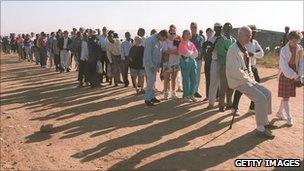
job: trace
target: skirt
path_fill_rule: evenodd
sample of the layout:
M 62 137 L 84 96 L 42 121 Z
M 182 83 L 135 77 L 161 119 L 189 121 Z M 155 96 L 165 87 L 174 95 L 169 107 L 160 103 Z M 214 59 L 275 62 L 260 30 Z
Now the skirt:
M 285 77 L 283 73 L 281 73 L 279 78 L 278 97 L 288 98 L 291 97 L 295 97 L 296 95 L 296 87 L 294 81 L 295 80 L 290 79 L 286 77 Z

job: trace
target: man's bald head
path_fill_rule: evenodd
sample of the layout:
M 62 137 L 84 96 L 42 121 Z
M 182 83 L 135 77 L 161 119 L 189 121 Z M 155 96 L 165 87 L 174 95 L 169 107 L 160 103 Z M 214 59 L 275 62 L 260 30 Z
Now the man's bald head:
M 248 44 L 250 40 L 252 35 L 252 29 L 251 31 L 250 27 L 246 26 L 241 27 L 238 31 L 238 41 L 243 45 L 247 44 L 247 42 Z

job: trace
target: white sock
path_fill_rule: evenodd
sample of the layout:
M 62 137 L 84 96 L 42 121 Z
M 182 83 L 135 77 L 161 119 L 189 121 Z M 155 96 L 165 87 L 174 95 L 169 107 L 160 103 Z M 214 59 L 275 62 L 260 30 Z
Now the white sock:
M 290 111 L 290 105 L 289 101 L 284 101 L 283 104 L 284 102 L 285 113 L 286 111 L 287 118 L 291 118 Z
M 257 130 L 263 132 L 265 131 L 265 129 L 264 125 L 259 125 L 261 126 L 257 126 Z
M 279 113 L 283 113 L 284 106 L 284 102 L 282 98 L 278 112 Z

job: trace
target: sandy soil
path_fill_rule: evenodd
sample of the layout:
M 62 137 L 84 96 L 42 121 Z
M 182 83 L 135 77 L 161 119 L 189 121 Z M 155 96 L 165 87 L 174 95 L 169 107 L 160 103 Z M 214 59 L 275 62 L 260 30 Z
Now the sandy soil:
M 33 63 L 18 60 L 17 55 L 1 55 L 1 170 L 14 169 L 26 170 L 30 169 L 41 170 L 78 170 L 82 169 L 91 170 L 95 169 L 104 170 L 110 169 L 115 170 L 201 170 L 205 169 L 218 170 L 245 169 L 234 167 L 235 158 L 298 158 L 303 162 L 303 89 L 298 89 L 296 98 L 291 99 L 291 109 L 295 123 L 293 127 L 287 127 L 284 121 L 275 120 L 274 114 L 269 117 L 278 128 L 273 131 L 276 136 L 274 140 L 267 140 L 257 137 L 254 132 L 255 126 L 254 115 L 247 113 L 249 102 L 248 98 L 243 95 L 240 105 L 241 116 L 237 117 L 232 129 L 227 131 L 231 118 L 230 110 L 220 114 L 216 109 L 206 111 L 207 103 L 203 102 L 185 104 L 178 100 L 163 101 L 155 107 L 146 107 L 143 102 L 143 95 L 136 95 L 132 87 L 124 88 L 122 84 L 118 87 L 106 86 L 98 89 L 82 88 L 77 88 L 77 72 L 58 74 L 52 69 L 43 69 Z M 259 70 L 264 85 L 273 92 L 273 113 L 277 111 L 280 102 L 277 96 L 277 70 L 261 68 Z M 53 127 L 50 132 L 40 131 L 40 127 L 51 123 Z M 163 84 L 158 80 L 157 89 L 161 90 Z M 204 84 L 201 85 L 200 92 L 204 92 Z M 177 95 L 181 98 L 181 92 Z M 161 93 L 157 97 L 162 98 Z M 262 168 L 269 170 L 273 168 Z

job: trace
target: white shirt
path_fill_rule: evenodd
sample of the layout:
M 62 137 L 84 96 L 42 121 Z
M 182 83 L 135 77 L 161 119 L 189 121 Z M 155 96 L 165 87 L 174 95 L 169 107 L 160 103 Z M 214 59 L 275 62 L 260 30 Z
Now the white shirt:
M 83 61 L 89 60 L 88 59 L 89 56 L 88 45 L 86 41 L 82 41 L 81 48 L 81 54 L 80 59 Z
M 98 42 L 99 46 L 101 47 L 103 51 L 106 51 L 106 39 L 107 41 L 106 36 L 102 35 L 101 35 L 97 38 L 99 39 Z
M 170 54 L 169 55 L 169 60 L 167 64 L 168 67 L 170 67 L 175 65 L 179 65 L 180 61 L 180 57 L 181 57 L 180 55 Z M 173 45 L 173 41 L 168 39 L 165 42 L 164 40 L 163 47 L 163 52 L 167 51 L 168 50 L 175 50 L 179 49 L 177 47 Z
M 129 52 L 131 48 L 133 45 L 134 44 L 129 41 L 125 40 L 126 41 L 122 42 L 121 47 L 121 59 L 124 60 L 125 60 L 125 57 L 129 55 Z
M 215 47 L 212 53 L 212 60 L 217 60 L 217 51 Z M 208 41 L 209 41 L 214 44 L 217 38 L 217 37 L 221 37 L 219 36 L 215 36 L 211 37 Z
M 299 76 L 303 76 L 304 74 L 304 62 L 303 55 L 302 53 L 302 57 L 297 56 L 298 59 L 299 57 L 299 61 L 297 67 L 297 71 L 299 72 L 296 72 L 288 66 L 290 65 L 288 64 L 292 55 L 290 51 L 289 44 L 288 42 L 281 50 L 280 53 L 279 65 L 280 73 L 282 72 L 286 78 L 295 79 Z M 303 49 L 301 45 L 298 45 L 297 50 L 297 55 L 299 55 L 299 51 L 302 49 Z
M 117 56 L 121 55 L 121 44 L 119 39 L 115 39 L 114 37 L 114 43 L 111 43 L 107 38 L 106 42 L 106 46 L 107 56 L 110 62 L 112 63 L 112 57 L 113 55 Z
M 64 42 L 63 49 L 67 49 L 68 39 L 69 38 L 64 38 Z
M 252 66 L 255 66 L 256 64 L 256 59 L 259 58 L 263 58 L 264 54 L 264 51 L 263 50 L 257 41 L 253 39 L 251 43 L 251 41 L 247 44 L 245 46 L 249 53 L 250 52 L 254 54 L 253 57 L 251 57 L 249 58 Z

